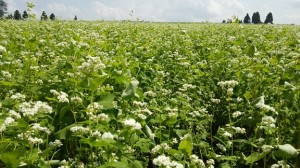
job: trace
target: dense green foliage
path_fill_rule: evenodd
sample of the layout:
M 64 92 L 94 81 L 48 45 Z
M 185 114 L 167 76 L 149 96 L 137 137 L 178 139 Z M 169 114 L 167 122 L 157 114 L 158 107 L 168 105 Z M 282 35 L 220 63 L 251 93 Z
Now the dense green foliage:
M 14 19 L 16 20 L 20 20 L 22 18 L 21 14 L 17 9 L 14 13 Z
M 249 15 L 248 12 L 244 18 L 243 23 L 247 23 L 245 24 L 251 23 L 251 20 Z
M 268 12 L 268 16 L 267 14 L 265 21 L 263 22 L 266 24 L 270 23 L 273 24 L 273 16 L 271 12 L 269 14 Z
M 297 156 L 300 136 L 300 66 L 299 62 L 300 52 L 300 28 L 296 26 L 219 24 L 183 24 L 120 22 L 46 22 L 30 21 L 26 22 L 8 21 L 0 21 L 0 28 L 0 82 L 0 167 L 15 167 L 19 166 L 38 167 L 62 166 L 111 167 L 174 167 L 178 168 L 189 167 L 257 167 L 297 165 Z
M 252 23 L 256 24 L 263 23 L 261 21 L 259 12 L 254 12 L 252 16 Z
M 7 3 L 5 1 L 1 0 L 0 1 L 0 17 L 4 17 L 3 16 L 7 10 Z

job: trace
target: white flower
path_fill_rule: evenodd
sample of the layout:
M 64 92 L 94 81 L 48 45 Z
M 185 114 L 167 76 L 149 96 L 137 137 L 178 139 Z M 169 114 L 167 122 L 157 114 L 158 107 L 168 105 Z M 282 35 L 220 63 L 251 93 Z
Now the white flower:
M 236 86 L 237 84 L 238 86 L 238 82 L 234 80 L 229 80 L 231 81 L 224 81 L 218 82 L 218 86 L 219 84 L 222 88 L 227 87 L 232 88 Z
M 17 93 L 15 94 L 10 97 L 11 99 L 24 101 L 26 97 L 26 96 L 20 93 Z
M 232 136 L 232 134 L 226 131 L 224 132 L 224 136 L 231 138 Z
M 80 97 L 76 96 L 71 98 L 71 102 L 78 104 L 82 103 L 82 99 Z
M 275 119 L 271 116 L 264 116 L 262 119 L 262 120 L 261 124 L 265 126 L 270 126 L 271 124 L 275 124 L 276 123 Z
M 10 72 L 6 71 L 1 71 L 3 76 L 7 79 L 11 79 L 12 76 Z
M 87 108 L 87 112 L 89 112 L 94 113 L 99 111 L 103 109 L 103 106 L 96 102 L 92 102 L 94 103 L 89 104 Z
M 71 128 L 70 129 L 71 132 L 80 133 L 88 133 L 89 132 L 89 128 L 88 128 L 81 126 L 75 126 Z
M 228 96 L 232 96 L 233 94 L 233 88 L 228 88 L 227 91 Z
M 144 96 L 153 97 L 155 97 L 157 94 L 155 92 L 151 91 L 148 91 L 144 93 Z
M 221 100 L 220 99 L 216 99 L 212 98 L 211 101 L 212 103 L 219 104 Z
M 167 143 L 163 143 L 159 145 L 156 145 L 153 149 L 152 147 L 151 153 L 155 154 L 156 153 L 160 151 L 161 150 L 167 151 L 171 149 L 171 148 Z
M 0 54 L 6 52 L 6 48 L 0 45 Z
M 32 124 L 31 128 L 34 130 L 42 131 L 48 134 L 49 136 L 51 133 L 51 132 L 48 128 L 40 126 L 40 124 L 39 123 L 35 123 L 33 124 Z
M 214 165 L 215 163 L 216 162 L 212 159 L 210 159 L 205 162 L 209 165 Z
M 124 121 L 123 120 L 123 124 L 126 126 L 132 127 L 134 130 L 140 130 L 142 128 L 141 124 L 137 122 L 133 119 L 128 119 Z
M 97 130 L 93 132 L 92 131 L 92 136 L 94 137 L 98 137 L 96 138 L 101 137 L 101 133 Z
M 225 146 L 219 143 L 215 145 L 217 146 L 217 147 L 224 152 L 226 152 L 227 148 L 226 150 Z
M 14 118 L 16 119 L 20 119 L 21 117 L 21 115 L 15 111 L 13 110 L 9 110 L 9 115 Z
M 245 134 L 246 132 L 245 128 L 237 127 L 231 127 L 237 132 L 235 133 Z
M 35 137 L 33 138 L 34 137 L 29 137 L 28 139 L 29 143 L 34 144 L 42 144 L 44 142 L 43 139 Z
M 171 163 L 171 159 L 168 157 L 164 155 L 162 155 L 158 156 L 158 157 L 153 159 L 153 164 L 159 166 L 169 166 Z
M 114 135 L 113 134 L 109 132 L 105 132 L 104 134 L 103 132 L 102 139 L 109 139 L 113 140 L 114 139 Z
M 147 103 L 145 102 L 133 101 L 133 105 L 139 107 L 143 107 L 147 106 Z
M 243 113 L 239 111 L 237 111 L 232 114 L 233 118 L 236 118 L 242 115 Z
M 59 140 L 55 140 L 54 142 L 50 142 L 49 145 L 50 147 L 54 148 L 63 146 L 62 142 Z

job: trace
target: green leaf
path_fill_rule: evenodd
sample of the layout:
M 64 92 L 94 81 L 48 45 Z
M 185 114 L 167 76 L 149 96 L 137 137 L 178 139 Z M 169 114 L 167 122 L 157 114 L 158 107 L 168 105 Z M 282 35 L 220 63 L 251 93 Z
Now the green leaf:
M 193 146 L 192 138 L 190 136 L 180 142 L 179 145 L 178 149 L 180 150 L 189 156 L 192 154 Z
M 26 154 L 26 150 L 23 146 L 23 148 L 20 148 L 10 152 L 4 153 L 0 155 L 1 156 L 0 158 L 2 162 L 3 160 L 4 164 L 5 162 L 6 168 L 15 168 L 19 166 L 20 162 L 19 158 L 23 156 L 24 156 L 25 152 Z
M 285 145 L 277 145 L 277 151 L 276 149 L 273 153 L 274 156 L 282 158 L 287 159 L 297 156 L 298 152 L 297 151 L 292 145 L 288 144 L 283 144 Z
M 139 83 L 137 80 L 132 80 L 134 81 L 131 81 L 129 85 L 127 87 L 122 94 L 122 97 L 127 98 L 135 97 L 139 97 L 138 93 L 137 95 L 137 90 Z
M 247 158 L 244 159 L 246 159 L 246 163 L 248 164 L 252 164 L 260 160 L 270 153 L 272 151 L 266 151 L 262 153 L 255 152 L 251 153 Z
M 105 97 L 106 98 L 100 99 L 102 100 L 98 103 L 103 106 L 104 109 L 109 109 L 113 108 L 113 103 L 115 96 L 116 95 L 110 94 Z
M 256 52 L 256 47 L 253 45 L 252 45 L 248 48 L 247 53 L 247 55 L 250 56 L 254 56 L 255 50 Z
M 136 160 L 132 161 L 128 161 L 130 162 L 130 167 L 137 168 L 141 168 L 145 167 L 142 165 L 140 161 Z
M 16 82 L 4 81 L 0 81 L 0 85 L 7 86 L 17 86 L 18 84 Z

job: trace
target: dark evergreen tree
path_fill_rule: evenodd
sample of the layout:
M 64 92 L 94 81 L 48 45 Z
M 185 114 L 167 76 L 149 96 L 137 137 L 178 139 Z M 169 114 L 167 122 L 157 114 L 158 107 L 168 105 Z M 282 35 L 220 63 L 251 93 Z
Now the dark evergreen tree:
M 48 17 L 45 11 L 44 10 L 41 16 L 41 20 L 48 20 Z
M 259 12 L 254 12 L 252 18 L 252 23 L 257 24 L 261 23 L 260 16 Z
M 224 21 L 223 19 L 222 23 L 226 23 L 225 19 Z
M 270 23 L 273 24 L 273 16 L 271 12 L 266 16 L 266 18 L 264 22 L 266 24 Z
M 248 12 L 243 21 L 246 25 L 247 24 L 251 23 L 251 20 L 249 15 Z
M 49 18 L 51 19 L 49 20 L 55 20 L 55 16 L 52 12 Z
M 0 17 L 3 17 L 4 15 L 7 11 L 7 3 L 5 1 L 1 0 L 0 1 Z
M 77 20 L 77 16 L 75 14 L 74 20 Z
M 27 11 L 24 11 L 22 15 L 23 18 L 25 19 L 29 18 L 28 17 Z
M 17 9 L 14 13 L 14 16 L 13 16 L 15 20 L 20 20 L 21 18 L 21 14 Z

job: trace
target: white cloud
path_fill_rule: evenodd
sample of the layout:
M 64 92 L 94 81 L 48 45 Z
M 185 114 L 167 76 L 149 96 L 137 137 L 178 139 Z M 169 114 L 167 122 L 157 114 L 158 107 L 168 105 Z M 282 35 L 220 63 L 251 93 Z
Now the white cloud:
M 69 19 L 73 19 L 76 14 L 77 16 L 77 14 L 80 10 L 81 9 L 71 6 L 66 6 L 65 4 L 61 3 L 49 3 L 51 4 L 47 4 L 47 8 L 50 13 L 54 13 L 56 17 L 66 18 Z

